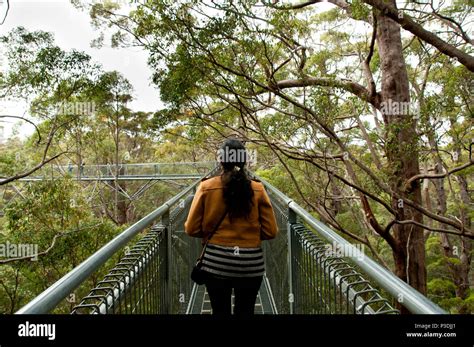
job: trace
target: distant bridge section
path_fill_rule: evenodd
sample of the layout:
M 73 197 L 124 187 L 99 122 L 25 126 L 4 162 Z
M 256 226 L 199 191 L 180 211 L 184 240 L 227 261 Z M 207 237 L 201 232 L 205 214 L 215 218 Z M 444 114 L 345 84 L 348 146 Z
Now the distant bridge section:
M 207 162 L 192 162 L 158 163 L 117 164 L 84 165 L 51 165 L 44 167 L 28 177 L 23 178 L 16 180 L 23 182 L 33 182 L 68 177 L 80 181 L 138 181 L 161 180 L 192 180 L 201 177 L 217 164 L 213 161 Z M 4 181 L 0 178 L 0 182 Z

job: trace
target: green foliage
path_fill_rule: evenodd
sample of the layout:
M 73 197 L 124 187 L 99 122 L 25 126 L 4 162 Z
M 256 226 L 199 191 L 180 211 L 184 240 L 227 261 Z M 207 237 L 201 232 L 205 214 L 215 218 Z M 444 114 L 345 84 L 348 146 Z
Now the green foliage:
M 428 282 L 428 290 L 435 296 L 444 296 L 446 292 L 450 292 L 452 296 L 453 295 L 456 287 L 455 286 L 453 282 L 449 280 L 440 278 L 436 278 Z
M 6 60 L 8 64 L 7 73 L 0 76 L 0 89 L 8 90 L 9 95 L 21 98 L 27 96 L 48 97 L 57 99 L 66 95 L 73 93 L 81 86 L 88 83 L 87 77 L 96 74 L 98 66 L 91 63 L 90 58 L 87 54 L 74 50 L 66 52 L 59 47 L 54 45 L 54 40 L 52 34 L 40 31 L 28 32 L 24 27 L 18 27 L 5 36 L 0 37 L 0 42 L 6 49 Z M 69 85 L 75 87 L 71 90 L 65 90 L 65 81 L 70 81 Z
M 169 103 L 174 106 L 178 106 L 183 103 L 187 96 L 193 95 L 200 82 L 205 76 L 201 69 L 205 66 L 205 61 L 199 57 L 193 56 L 187 51 L 183 47 L 179 47 L 171 58 L 169 70 L 167 74 L 161 71 L 155 74 L 152 81 L 159 86 L 161 93 L 161 100 Z
M 64 180 L 43 181 L 29 187 L 22 198 L 11 202 L 5 212 L 6 223 L 3 231 L 0 235 L 0 244 L 34 245 L 38 253 L 37 259 L 26 259 L 0 266 L 6 282 L 0 290 L 2 299 L 8 298 L 7 292 L 15 292 L 19 290 L 15 300 L 1 301 L 0 312 L 14 312 L 96 251 L 116 234 L 118 230 L 111 222 L 95 216 L 88 206 L 88 202 L 80 187 L 69 179 Z
M 354 18 L 354 19 L 361 20 L 368 20 L 371 13 L 371 11 L 370 7 L 360 0 L 353 0 L 351 3 L 352 14 Z

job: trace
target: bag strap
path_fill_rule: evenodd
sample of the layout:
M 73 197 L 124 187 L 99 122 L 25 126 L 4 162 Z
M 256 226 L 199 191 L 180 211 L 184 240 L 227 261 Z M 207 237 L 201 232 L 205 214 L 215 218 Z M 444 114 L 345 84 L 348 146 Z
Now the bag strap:
M 215 226 L 213 230 L 209 235 L 203 247 L 200 257 L 198 258 L 198 262 L 201 262 L 203 258 L 208 244 L 210 240 L 217 230 L 225 218 L 225 217 L 227 214 L 227 209 L 219 221 Z

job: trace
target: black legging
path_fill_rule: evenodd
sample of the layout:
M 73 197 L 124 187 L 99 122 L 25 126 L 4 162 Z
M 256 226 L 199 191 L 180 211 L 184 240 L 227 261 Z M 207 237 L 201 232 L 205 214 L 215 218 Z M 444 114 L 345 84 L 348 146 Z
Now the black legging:
M 231 315 L 231 301 L 232 289 L 234 289 L 234 295 L 235 299 L 234 306 L 234 315 L 238 315 L 242 316 L 247 315 L 253 315 L 257 296 L 259 291 L 263 276 L 246 278 L 220 278 L 212 276 L 206 281 L 206 287 L 210 298 L 212 310 L 214 315 Z

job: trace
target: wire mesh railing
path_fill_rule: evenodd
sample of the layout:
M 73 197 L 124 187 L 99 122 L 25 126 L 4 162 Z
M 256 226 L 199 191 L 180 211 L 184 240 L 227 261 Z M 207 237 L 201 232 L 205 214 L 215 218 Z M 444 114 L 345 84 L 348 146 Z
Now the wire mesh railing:
M 340 236 L 266 181 L 261 179 L 269 193 L 281 234 L 276 239 L 266 243 L 265 248 L 267 268 L 267 275 L 272 286 L 275 302 L 279 313 L 314 314 L 383 314 L 400 312 L 394 307 L 398 304 L 407 308 L 411 313 L 428 314 L 445 314 L 444 310 L 380 265 Z
M 266 274 L 272 293 L 277 312 L 281 314 L 287 314 L 291 312 L 290 303 L 292 301 L 289 278 L 288 256 L 288 217 L 285 213 L 285 209 L 275 200 L 270 195 L 279 231 L 275 239 L 263 243 L 265 260 Z
M 198 240 L 187 237 L 184 232 L 184 224 L 192 199 L 192 195 L 188 195 L 168 214 L 163 215 L 161 223 L 154 225 L 149 232 L 134 245 L 97 285 L 81 301 L 71 312 L 77 314 L 150 314 L 185 313 L 191 297 L 192 285 L 189 276 L 193 264 L 198 255 Z
M 327 244 L 314 233 L 308 230 L 301 222 L 289 223 L 289 211 L 274 195 L 270 195 L 280 231 L 280 235 L 277 239 L 266 244 L 267 275 L 271 283 L 275 301 L 279 313 L 312 314 L 361 314 L 398 313 L 385 298 L 351 265 L 343 258 L 329 254 Z
M 134 246 L 129 250 L 109 273 L 81 300 L 80 304 L 73 308 L 72 313 L 101 314 L 134 314 L 159 313 L 164 311 L 165 301 L 165 293 L 160 290 L 160 283 L 164 282 L 166 272 L 164 258 L 164 232 L 156 229 L 147 234 Z

